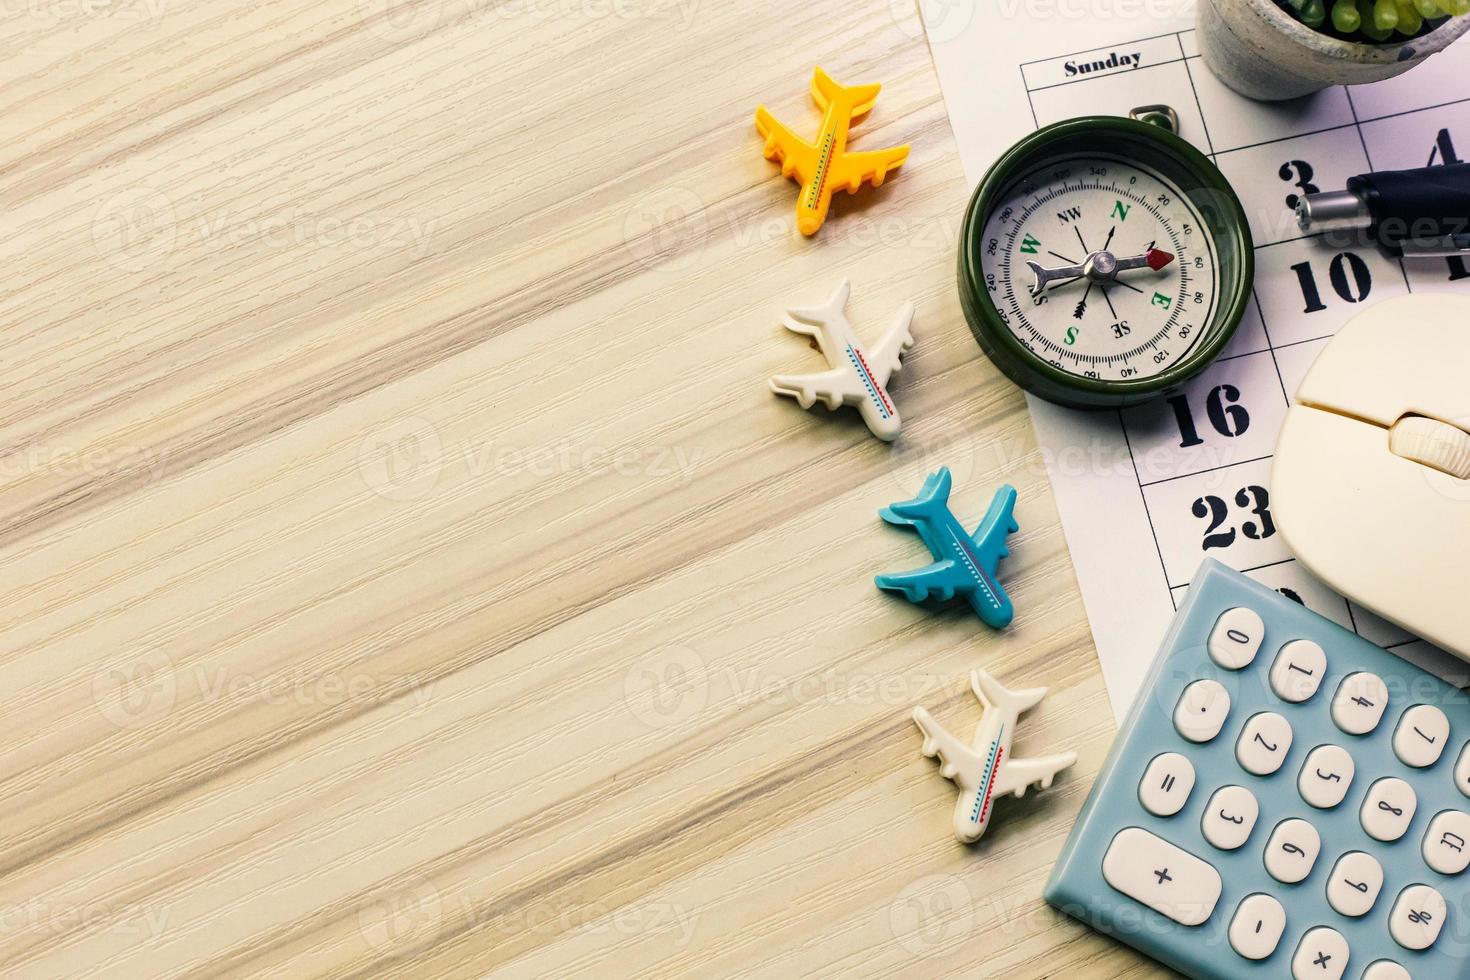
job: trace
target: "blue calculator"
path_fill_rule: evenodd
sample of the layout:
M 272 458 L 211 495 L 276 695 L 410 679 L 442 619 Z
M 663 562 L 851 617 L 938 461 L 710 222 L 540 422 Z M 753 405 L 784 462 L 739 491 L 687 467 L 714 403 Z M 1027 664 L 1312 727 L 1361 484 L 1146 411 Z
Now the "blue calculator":
M 1381 980 L 1470 978 L 1470 828 L 1470 703 L 1463 692 L 1214 560 L 1202 564 L 1047 884 L 1045 898 L 1056 908 L 1194 978 L 1294 977 L 1298 980 Z

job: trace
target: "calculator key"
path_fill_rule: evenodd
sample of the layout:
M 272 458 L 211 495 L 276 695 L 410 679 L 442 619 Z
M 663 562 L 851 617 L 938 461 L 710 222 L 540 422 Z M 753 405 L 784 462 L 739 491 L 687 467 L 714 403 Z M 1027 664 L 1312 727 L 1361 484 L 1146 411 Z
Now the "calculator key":
M 1448 810 L 1436 815 L 1429 825 L 1422 843 L 1422 852 L 1425 862 L 1435 871 L 1448 875 L 1457 875 L 1470 865 L 1470 815 L 1460 811 Z
M 1395 777 L 1378 779 L 1369 789 L 1360 812 L 1360 818 L 1364 831 L 1376 840 L 1387 842 L 1396 840 L 1403 836 L 1413 818 L 1417 805 L 1417 796 L 1409 783 Z
M 1220 667 L 1238 671 L 1252 663 L 1258 651 L 1264 635 L 1264 624 L 1260 615 L 1247 607 L 1237 607 L 1224 611 L 1217 620 L 1208 640 L 1208 649 L 1211 659 Z
M 1129 827 L 1115 835 L 1103 859 L 1102 873 L 1109 886 L 1183 925 L 1196 926 L 1209 919 L 1221 894 L 1222 882 L 1220 875 L 1212 865 L 1142 828 Z
M 1211 797 L 1202 820 L 1202 832 L 1207 841 L 1221 850 L 1233 850 L 1242 846 L 1249 837 L 1259 815 L 1259 805 L 1254 795 L 1242 786 L 1226 786 L 1216 791 Z
M 1247 896 L 1239 905 L 1229 927 L 1229 939 L 1236 952 L 1247 959 L 1259 960 L 1270 956 L 1276 949 L 1286 925 L 1285 910 L 1277 899 L 1262 892 Z
M 1381 864 L 1369 854 L 1359 851 L 1354 851 L 1343 855 L 1336 863 L 1328 880 L 1326 894 L 1329 904 L 1340 914 L 1350 917 L 1359 917 L 1369 912 L 1375 903 L 1383 884 L 1384 876 Z
M 1457 787 L 1463 795 L 1470 797 L 1470 741 L 1462 748 L 1455 767 L 1454 778 Z
M 1433 765 L 1439 758 L 1449 737 L 1449 721 L 1442 710 L 1432 705 L 1419 704 L 1411 707 L 1402 715 L 1394 734 L 1393 743 L 1394 752 L 1400 761 L 1411 767 L 1422 768 Z
M 1298 789 L 1304 800 L 1318 809 L 1329 809 L 1340 804 L 1347 792 L 1355 773 L 1354 760 L 1346 750 L 1339 746 L 1329 744 L 1316 747 L 1307 757 L 1298 778 Z
M 1390 915 L 1389 926 L 1392 937 L 1404 948 L 1414 950 L 1426 949 L 1433 945 L 1439 936 L 1447 915 L 1447 905 L 1442 895 L 1434 888 L 1421 884 L 1414 884 L 1404 889 L 1400 894 Z
M 1350 956 L 1347 940 L 1335 930 L 1325 927 L 1317 927 L 1310 930 L 1304 935 L 1292 960 L 1292 975 L 1295 980 L 1340 980 L 1346 969 Z
M 1140 802 L 1152 815 L 1164 817 L 1175 815 L 1185 805 L 1195 783 L 1195 769 L 1186 757 L 1179 753 L 1169 752 L 1155 757 L 1147 768 L 1139 787 Z
M 1296 883 L 1306 878 L 1310 873 L 1320 852 L 1321 840 L 1317 829 L 1305 820 L 1292 818 L 1278 824 L 1267 843 L 1264 858 L 1265 868 L 1276 879 L 1284 883 Z
M 1340 729 L 1348 734 L 1361 735 L 1373 731 L 1381 719 L 1388 702 L 1388 691 L 1382 679 L 1374 674 L 1366 672 L 1356 672 L 1345 678 L 1340 685 L 1334 698 L 1331 710 L 1333 720 Z
M 1236 759 L 1244 769 L 1256 775 L 1268 775 L 1277 771 L 1285 760 L 1293 739 L 1293 729 L 1285 717 L 1273 712 L 1262 712 L 1251 717 L 1243 728 L 1236 747 Z
M 1190 741 L 1198 743 L 1209 742 L 1217 736 L 1229 714 L 1231 699 L 1223 685 L 1212 679 L 1194 681 L 1183 692 L 1174 712 L 1174 724 L 1180 735 Z
M 1316 694 L 1326 670 L 1326 656 L 1320 645 L 1308 640 L 1294 640 L 1284 645 L 1275 659 L 1270 674 L 1270 684 L 1277 696 L 1286 701 L 1294 703 L 1305 702 Z
M 1390 960 L 1378 960 L 1369 966 L 1363 975 L 1362 980 L 1412 980 L 1410 973 L 1402 966 Z

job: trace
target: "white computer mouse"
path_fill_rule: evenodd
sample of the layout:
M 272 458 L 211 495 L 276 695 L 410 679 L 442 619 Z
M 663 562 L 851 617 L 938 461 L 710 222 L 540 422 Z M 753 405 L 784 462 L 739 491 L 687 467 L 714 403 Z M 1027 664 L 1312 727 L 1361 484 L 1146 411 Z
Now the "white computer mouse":
M 1314 574 L 1343 595 L 1427 640 L 1470 661 L 1470 413 L 1470 297 L 1418 293 L 1376 304 L 1351 320 L 1323 350 L 1298 389 L 1280 435 L 1272 468 L 1272 511 L 1288 546 Z

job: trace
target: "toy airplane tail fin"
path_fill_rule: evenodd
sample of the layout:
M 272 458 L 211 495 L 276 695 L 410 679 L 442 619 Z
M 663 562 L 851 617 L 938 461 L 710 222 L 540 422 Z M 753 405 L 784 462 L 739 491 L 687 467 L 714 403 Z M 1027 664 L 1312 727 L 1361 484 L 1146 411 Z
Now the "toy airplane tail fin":
M 851 103 L 853 116 L 859 116 L 868 112 L 874 106 L 882 85 L 842 86 L 836 82 L 819 67 L 814 70 L 812 85 L 812 94 L 818 105 L 825 110 L 831 101 L 839 97 L 844 97 Z
M 1046 693 L 1047 688 L 1036 688 L 1014 691 L 1007 689 L 986 672 L 980 669 L 972 671 L 972 687 L 977 697 L 987 709 L 995 708 L 1018 716 L 1041 701 Z
M 845 278 L 822 306 L 789 310 L 784 322 L 787 327 L 795 332 L 807 335 L 815 335 L 820 327 L 832 322 L 843 314 L 850 291 L 850 281 Z
M 938 471 L 928 476 L 917 497 L 911 500 L 895 503 L 881 510 L 880 515 L 885 521 L 895 524 L 914 524 L 920 520 L 937 516 L 946 510 L 951 486 L 951 475 L 947 467 L 941 467 Z

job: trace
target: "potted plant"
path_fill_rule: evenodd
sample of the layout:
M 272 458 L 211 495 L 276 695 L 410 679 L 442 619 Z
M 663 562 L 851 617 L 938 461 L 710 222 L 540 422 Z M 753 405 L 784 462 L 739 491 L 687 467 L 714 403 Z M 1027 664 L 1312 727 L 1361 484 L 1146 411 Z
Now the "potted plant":
M 1252 99 L 1273 100 L 1296 98 L 1335 84 L 1363 84 L 1400 74 L 1447 46 L 1470 27 L 1470 0 L 1200 0 L 1198 20 L 1202 56 L 1216 75 L 1230 87 Z

